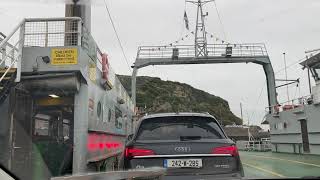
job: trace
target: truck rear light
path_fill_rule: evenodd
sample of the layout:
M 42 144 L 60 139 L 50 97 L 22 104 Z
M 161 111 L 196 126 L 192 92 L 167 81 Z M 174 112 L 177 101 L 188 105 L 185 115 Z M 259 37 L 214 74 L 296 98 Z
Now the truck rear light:
M 127 158 L 131 158 L 137 156 L 144 156 L 153 155 L 155 154 L 153 150 L 145 149 L 136 148 L 130 147 L 126 147 L 125 152 L 125 157 Z
M 213 148 L 212 153 L 213 154 L 229 154 L 233 156 L 239 156 L 238 150 L 236 146 L 234 145 L 230 146 L 225 146 L 217 147 Z

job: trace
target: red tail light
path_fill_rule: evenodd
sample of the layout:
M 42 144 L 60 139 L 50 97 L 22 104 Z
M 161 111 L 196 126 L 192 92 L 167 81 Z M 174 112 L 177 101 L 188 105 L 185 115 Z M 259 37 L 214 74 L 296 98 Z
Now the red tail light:
M 127 147 L 125 150 L 125 157 L 127 158 L 131 158 L 135 156 L 142 156 L 153 155 L 155 154 L 154 151 L 147 149 L 141 149 L 137 148 Z
M 225 146 L 217 147 L 212 150 L 212 154 L 229 154 L 233 156 L 237 156 L 239 155 L 237 147 L 234 145 L 230 146 Z

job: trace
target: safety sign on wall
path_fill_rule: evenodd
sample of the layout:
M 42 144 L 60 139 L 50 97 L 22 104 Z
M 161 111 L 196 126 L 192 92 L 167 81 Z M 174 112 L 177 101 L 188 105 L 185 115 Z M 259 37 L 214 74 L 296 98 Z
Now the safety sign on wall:
M 77 64 L 78 62 L 78 55 L 77 48 L 53 48 L 51 51 L 51 64 L 54 65 L 70 65 Z

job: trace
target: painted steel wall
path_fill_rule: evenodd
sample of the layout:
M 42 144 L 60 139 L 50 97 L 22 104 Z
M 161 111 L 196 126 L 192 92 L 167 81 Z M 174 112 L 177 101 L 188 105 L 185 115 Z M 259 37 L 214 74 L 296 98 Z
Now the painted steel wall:
M 285 152 L 294 153 L 294 149 L 298 153 L 300 147 L 300 152 L 304 153 L 302 146 L 302 140 L 300 120 L 302 119 L 306 119 L 307 123 L 310 152 L 309 154 L 320 154 L 320 105 L 305 105 L 302 107 L 297 108 L 291 110 L 280 112 L 278 116 L 276 115 L 268 114 L 266 118 L 269 123 L 270 127 L 271 138 L 271 142 L 273 145 L 273 151 L 276 151 L 275 145 L 277 144 L 277 152 Z M 286 123 L 286 129 L 282 124 Z
M 44 73 L 73 72 L 81 72 L 80 89 L 75 95 L 74 124 L 74 141 L 73 164 L 73 173 L 81 173 L 89 171 L 87 164 L 91 162 L 103 160 L 111 156 L 118 156 L 122 153 L 127 135 L 132 133 L 132 119 L 134 107 L 128 94 L 111 68 L 109 70 L 108 79 L 112 86 L 110 90 L 105 89 L 101 84 L 102 80 L 102 67 L 97 56 L 89 56 L 86 50 L 80 47 L 75 46 L 73 47 L 52 47 L 48 48 L 38 47 L 24 47 L 23 51 L 22 72 L 24 75 L 36 71 Z M 68 65 L 63 64 L 55 65 L 50 62 L 46 63 L 40 58 L 44 56 L 48 56 L 52 62 L 51 54 L 53 49 L 60 49 L 69 48 L 73 48 L 77 49 L 77 63 Z M 93 141 L 92 142 L 92 137 L 96 137 Z M 89 148 L 94 146 L 96 148 Z
M 134 108 L 131 99 L 112 69 L 110 67 L 108 76 L 113 88 L 110 90 L 106 90 L 100 85 L 102 76 L 102 68 L 100 63 L 98 57 L 89 56 L 83 48 L 74 46 L 72 47 L 51 47 L 47 48 L 39 47 L 24 47 L 23 50 L 22 73 L 30 73 L 34 71 L 34 66 L 38 67 L 36 71 L 43 72 L 75 72 L 80 71 L 88 87 L 88 99 L 82 101 L 89 101 L 93 103 L 91 108 L 89 108 L 88 126 L 88 130 L 93 131 L 98 131 L 123 135 L 133 132 L 131 127 Z M 76 48 L 78 53 L 78 59 L 77 64 L 71 65 L 53 65 L 50 63 L 44 63 L 40 57 L 47 56 L 51 57 L 52 49 Z M 121 111 L 124 117 L 119 119 L 121 122 L 123 128 L 116 128 L 115 115 L 118 108 Z M 101 105 L 101 115 L 97 113 L 99 102 Z M 122 99 L 124 100 L 124 104 L 119 104 L 117 100 Z M 109 113 L 111 113 L 111 120 L 109 120 Z

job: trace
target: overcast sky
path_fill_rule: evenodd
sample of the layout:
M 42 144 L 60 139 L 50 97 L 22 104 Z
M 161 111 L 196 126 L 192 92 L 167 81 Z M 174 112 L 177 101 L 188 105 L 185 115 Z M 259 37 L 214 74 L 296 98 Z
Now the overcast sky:
M 205 11 L 209 11 L 209 15 L 206 19 L 206 30 L 221 39 L 225 39 L 233 43 L 265 43 L 275 71 L 276 72 L 284 67 L 282 52 L 286 52 L 287 64 L 291 64 L 306 56 L 304 50 L 320 48 L 320 23 L 316 22 L 320 14 L 320 0 L 216 0 L 223 26 L 220 23 L 213 3 L 205 5 Z M 243 103 L 245 124 L 250 119 L 250 124 L 260 124 L 264 116 L 267 103 L 267 94 L 265 86 L 265 76 L 261 66 L 253 64 L 218 64 L 212 65 L 151 66 L 140 70 L 138 75 L 157 76 L 164 80 L 169 80 L 183 82 L 228 100 L 231 110 L 240 117 L 240 102 Z M 143 45 L 164 45 L 176 41 L 188 32 L 183 26 L 183 15 L 185 8 L 185 0 L 106 0 L 130 64 L 134 62 L 138 46 Z M 61 0 L 10 0 L 0 0 L 0 31 L 7 34 L 25 17 L 59 17 L 64 16 L 64 5 Z M 100 48 L 109 54 L 111 65 L 118 74 L 130 74 L 118 44 L 102 0 L 92 0 L 92 33 Z M 288 78 L 293 79 L 301 78 L 300 89 L 290 85 L 290 99 L 296 98 L 300 95 L 308 95 L 306 71 L 302 71 L 300 65 L 296 64 L 288 68 Z M 186 7 L 192 31 L 194 28 L 196 7 L 188 3 Z M 279 102 L 286 101 L 286 88 L 278 88 Z M 179 44 L 193 44 L 193 35 L 189 38 Z M 276 78 L 285 78 L 284 70 L 276 74 Z M 209 39 L 209 43 L 214 43 L 213 39 Z M 258 98 L 263 87 L 261 98 Z

